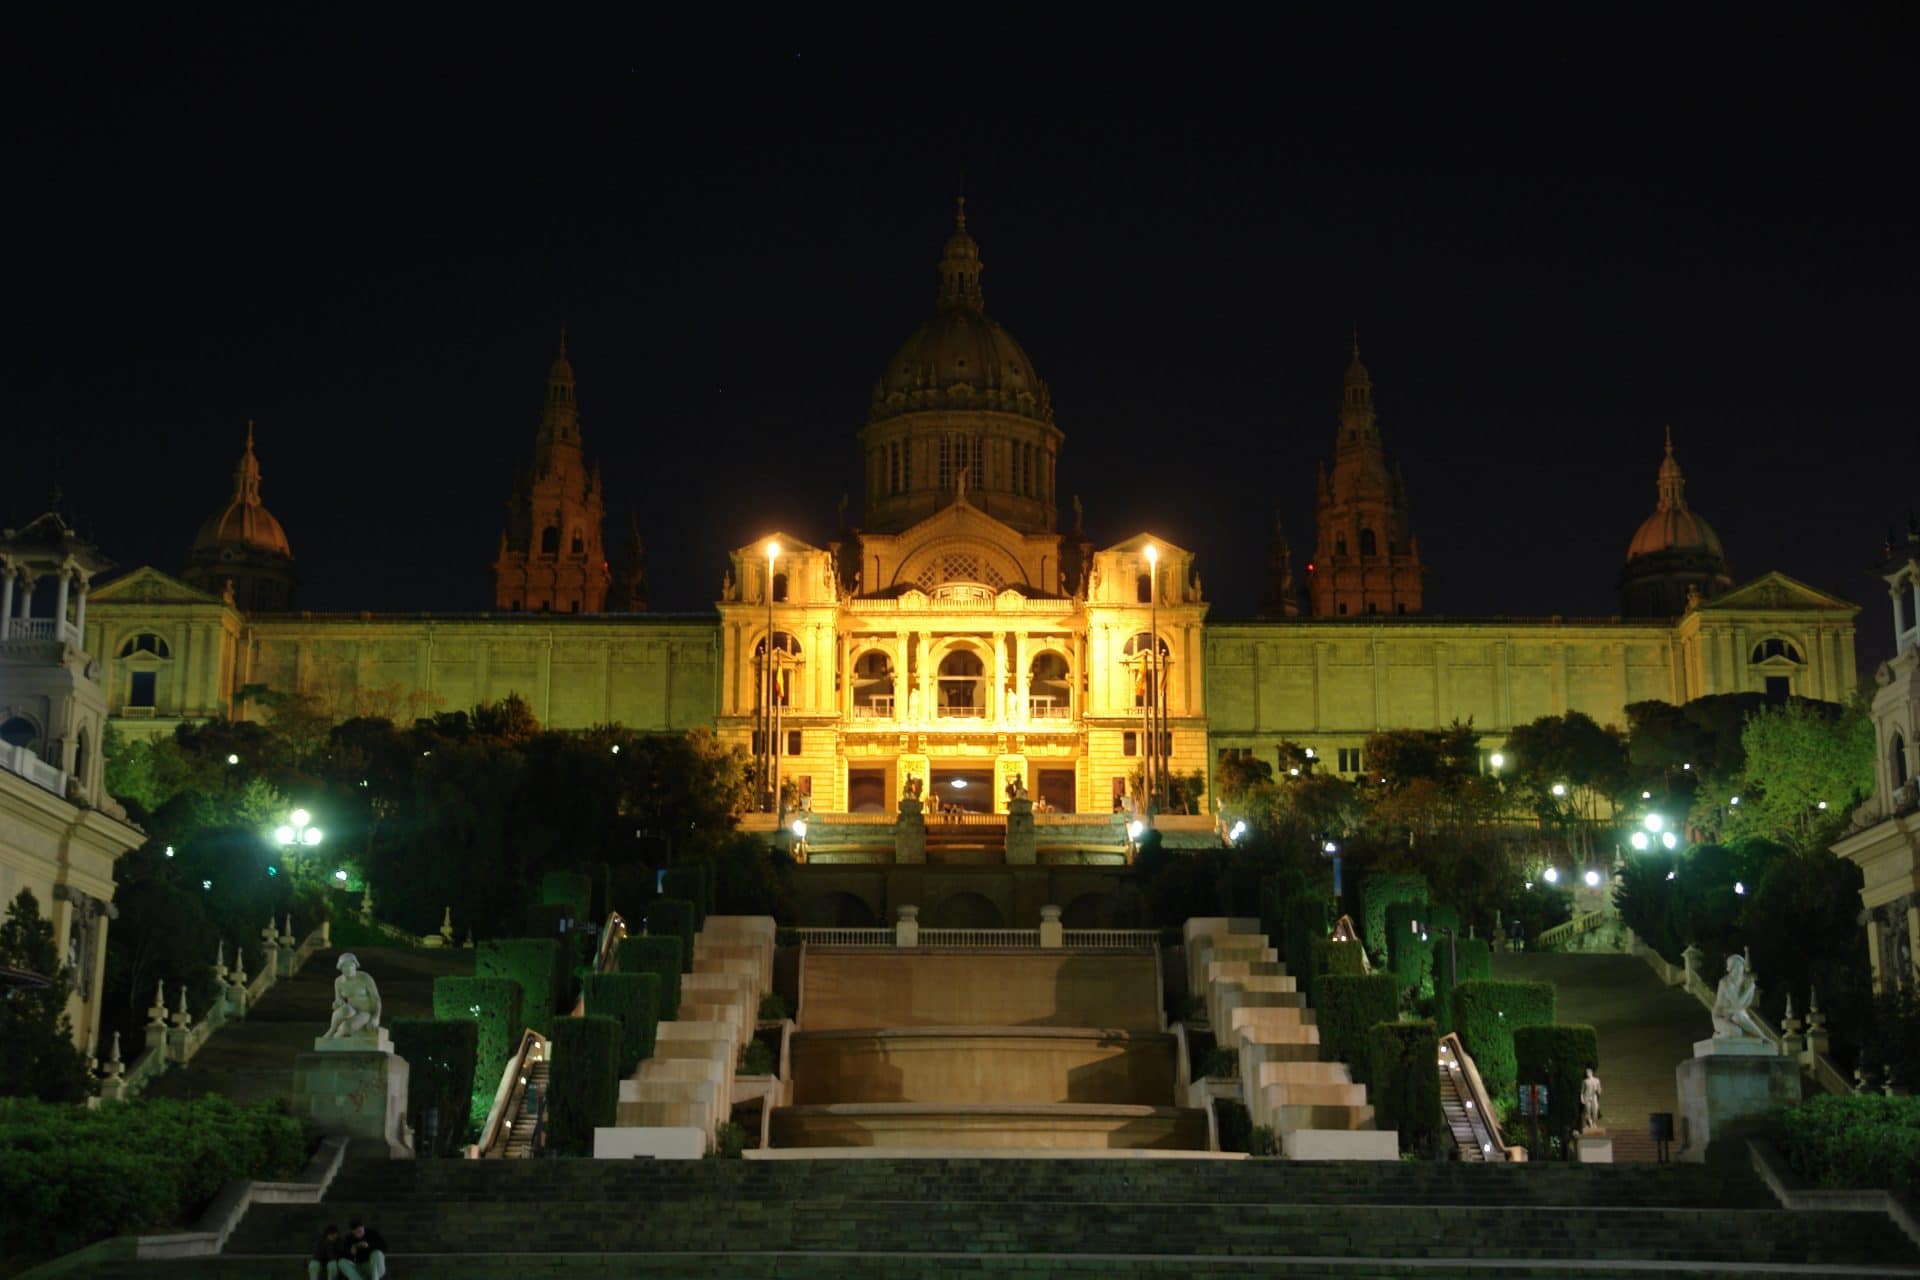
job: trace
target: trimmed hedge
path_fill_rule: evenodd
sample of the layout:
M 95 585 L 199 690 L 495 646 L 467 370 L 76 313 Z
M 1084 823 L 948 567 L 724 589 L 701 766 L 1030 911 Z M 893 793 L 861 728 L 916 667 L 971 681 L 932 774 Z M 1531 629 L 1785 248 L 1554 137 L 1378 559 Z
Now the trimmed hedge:
M 1264 875 L 1259 880 L 1258 912 L 1263 932 L 1273 946 L 1283 947 L 1286 923 L 1285 908 L 1288 902 L 1307 893 L 1308 884 L 1305 874 L 1297 869 L 1289 869 L 1282 872 Z
M 677 1019 L 681 999 L 682 943 L 678 936 L 630 935 L 621 941 L 616 960 L 618 971 L 630 973 L 654 973 L 659 977 L 659 1019 L 663 1021 Z
M 398 1018 L 389 1025 L 396 1055 L 405 1060 L 409 1066 L 408 1114 L 417 1131 L 416 1147 L 420 1155 L 449 1156 L 459 1153 L 469 1132 L 475 1082 L 479 1023 L 470 1019 Z M 429 1148 L 427 1136 L 430 1113 L 437 1113 L 435 1139 Z
M 1398 992 L 1392 975 L 1380 973 L 1365 976 L 1324 975 L 1316 983 L 1314 1008 L 1323 1058 L 1348 1062 L 1355 1083 L 1369 1083 L 1370 1065 L 1366 1036 L 1375 1024 L 1395 1021 L 1398 1011 Z
M 1451 947 L 1443 940 L 1436 944 L 1433 961 L 1435 1008 L 1437 1028 L 1442 1035 L 1454 1030 L 1452 1011 L 1452 991 L 1463 981 L 1491 978 L 1491 948 L 1484 939 L 1457 938 Z
M 1490 1097 L 1496 1101 L 1513 1097 L 1517 1079 L 1513 1034 L 1518 1027 L 1553 1024 L 1556 998 L 1551 983 L 1487 980 L 1462 981 L 1453 991 L 1454 1027 L 1475 1064 Z
M 448 976 L 435 979 L 433 986 L 433 1009 L 436 1020 L 472 1020 L 476 1025 L 476 1052 L 470 1094 L 469 1123 L 475 1126 L 484 1125 L 509 1060 L 518 1049 L 525 1028 L 522 993 L 519 983 L 513 979 Z
M 660 979 L 655 973 L 614 972 L 588 975 L 583 983 L 587 1015 L 612 1017 L 622 1024 L 622 1034 L 619 1073 L 623 1079 L 631 1076 L 642 1061 L 651 1057 L 655 1047 L 659 1014 Z
M 1844 1096 L 1820 1095 L 1782 1113 L 1782 1150 L 1796 1172 L 1821 1187 L 1855 1189 L 1881 1188 L 1911 1193 L 1920 1188 L 1920 1097 L 1888 1097 L 1872 1094 Z
M 1518 1083 L 1539 1084 L 1547 1087 L 1547 1111 L 1541 1126 L 1550 1143 L 1558 1144 L 1564 1158 L 1571 1158 L 1570 1137 L 1579 1128 L 1582 1116 L 1581 1089 L 1586 1068 L 1598 1066 L 1597 1036 L 1594 1027 L 1574 1024 L 1520 1026 L 1512 1032 Z
M 1367 972 L 1364 946 L 1357 942 L 1341 942 L 1327 938 L 1314 941 L 1311 949 L 1312 959 L 1309 979 L 1295 984 L 1297 988 L 1304 987 L 1312 1004 L 1318 1006 L 1318 983 L 1328 976 L 1362 976 Z
M 525 1025 L 547 1035 L 551 1034 L 555 1013 L 561 1002 L 563 984 L 569 975 L 565 967 L 560 943 L 557 938 L 496 940 L 481 943 L 476 951 L 475 977 L 515 980 L 520 984 L 522 996 L 521 1014 Z
M 1299 987 L 1310 987 L 1313 976 L 1314 943 L 1327 939 L 1332 920 L 1329 901 L 1325 897 L 1310 893 L 1295 896 L 1287 900 L 1284 907 L 1285 929 L 1283 957 L 1289 974 L 1294 975 Z
M 583 922 L 589 918 L 592 908 L 592 880 L 585 872 L 560 870 L 543 873 L 538 901 L 544 905 L 566 905 L 572 908 L 570 914 Z
M 1388 954 L 1387 910 L 1396 902 L 1426 903 L 1429 897 L 1428 883 L 1423 875 L 1381 874 L 1367 875 L 1361 882 L 1362 936 L 1371 954 L 1384 958 Z
M 197 1216 L 226 1180 L 245 1177 L 280 1179 L 296 1175 L 305 1164 L 309 1143 L 303 1124 L 275 1106 L 243 1107 L 215 1094 L 189 1102 L 148 1098 L 87 1108 L 15 1098 L 0 1099 L 0 1205 L 0 1255 L 13 1263 L 67 1252 L 106 1237 L 179 1226 Z
M 1415 998 L 1431 986 L 1432 941 L 1430 933 L 1419 927 L 1425 924 L 1426 905 L 1422 902 L 1393 902 L 1385 912 L 1388 967 L 1402 993 Z
M 684 900 L 693 905 L 696 931 L 704 926 L 706 917 L 714 911 L 714 878 L 708 865 L 703 862 L 691 862 L 669 867 L 660 876 L 660 893 L 663 898 Z
M 691 972 L 696 932 L 696 910 L 693 903 L 683 899 L 671 898 L 660 898 L 649 904 L 645 922 L 646 933 L 655 936 L 670 936 L 679 938 L 682 943 L 682 960 L 683 972 Z
M 552 1064 L 550 1070 L 547 1120 L 550 1145 L 562 1154 L 587 1155 L 592 1152 L 594 1128 L 613 1125 L 617 1118 L 622 1025 L 614 1018 L 588 1016 L 559 1019 L 551 1038 Z
M 1437 1069 L 1438 1035 L 1433 1021 L 1382 1022 L 1368 1029 L 1369 1097 L 1374 1106 L 1377 1126 L 1399 1131 L 1401 1151 L 1427 1156 L 1438 1150 L 1444 1128 Z

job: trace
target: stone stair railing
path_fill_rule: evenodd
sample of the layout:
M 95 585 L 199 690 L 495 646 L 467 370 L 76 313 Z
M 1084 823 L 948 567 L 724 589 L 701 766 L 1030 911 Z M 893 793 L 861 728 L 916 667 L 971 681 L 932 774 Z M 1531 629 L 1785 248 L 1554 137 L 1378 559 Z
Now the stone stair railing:
M 1152 929 L 1066 929 L 1061 923 L 1061 909 L 1054 905 L 1043 906 L 1038 929 L 969 929 L 924 927 L 917 920 L 918 907 L 907 904 L 899 908 L 899 919 L 894 927 L 834 928 L 803 928 L 791 930 L 803 944 L 817 947 L 886 949 L 924 947 L 998 949 L 1064 949 L 1157 952 L 1160 934 Z
M 524 1105 L 531 1062 L 549 1060 L 549 1043 L 546 1037 L 533 1028 L 526 1028 L 516 1051 L 507 1062 L 478 1142 L 465 1149 L 467 1159 L 504 1157 L 513 1122 Z
M 1606 911 L 1591 911 L 1578 914 L 1567 921 L 1542 931 L 1534 940 L 1533 945 L 1536 950 L 1544 951 L 1553 950 L 1599 928 L 1614 918 L 1614 914 Z
M 169 1010 L 164 979 L 158 984 L 154 1004 L 148 1009 L 147 1042 L 144 1051 L 131 1065 L 122 1061 L 119 1032 L 114 1034 L 108 1056 L 99 1061 L 95 1069 L 97 1088 L 94 1101 L 129 1101 L 172 1066 L 185 1066 L 228 1021 L 244 1019 L 249 1009 L 256 1005 L 280 980 L 294 976 L 314 954 L 330 946 L 330 926 L 325 920 L 304 939 L 295 942 L 290 915 L 282 928 L 270 921 L 261 931 L 259 972 L 251 977 L 246 973 L 244 947 L 236 947 L 233 965 L 227 965 L 224 941 L 218 948 L 213 968 L 218 985 L 215 997 L 205 1014 L 196 1019 L 189 1010 L 187 984 L 179 983 L 176 1006 Z
M 1450 1080 L 1453 1089 L 1462 1099 L 1479 1153 L 1479 1159 L 1490 1162 L 1526 1159 L 1525 1149 L 1509 1146 L 1503 1138 L 1491 1099 L 1477 1070 L 1477 1066 L 1456 1033 L 1450 1032 L 1440 1038 L 1438 1070 Z
M 1273 1132 L 1281 1155 L 1290 1159 L 1399 1160 L 1398 1134 L 1376 1129 L 1365 1086 L 1354 1082 L 1347 1064 L 1323 1060 L 1314 1013 L 1254 919 L 1194 918 L 1183 926 L 1189 989 L 1203 998 L 1218 1046 L 1238 1051 L 1240 1092 L 1254 1125 Z

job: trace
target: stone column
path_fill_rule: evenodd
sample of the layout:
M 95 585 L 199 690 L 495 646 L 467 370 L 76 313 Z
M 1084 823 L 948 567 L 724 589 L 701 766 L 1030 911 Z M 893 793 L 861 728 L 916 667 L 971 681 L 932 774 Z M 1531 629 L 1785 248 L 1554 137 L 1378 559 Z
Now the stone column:
M 0 640 L 7 638 L 13 613 L 15 590 L 15 572 L 11 565 L 0 565 Z
M 1010 718 L 1007 711 L 1008 699 L 1006 688 L 1008 671 L 1007 650 L 1005 632 L 995 631 L 989 704 L 987 709 L 989 716 L 995 721 L 1003 724 Z
M 71 585 L 71 571 L 63 568 L 57 583 L 55 610 L 53 616 L 57 624 L 65 626 L 67 607 Z M 58 639 L 59 625 L 55 627 L 55 638 Z
M 1017 629 L 1013 636 L 1012 659 L 1012 678 L 1013 688 L 1009 718 L 1024 722 L 1030 720 L 1029 690 L 1025 652 L 1026 632 Z
M 1008 803 L 1005 853 L 1007 865 L 1034 865 L 1037 860 L 1036 838 L 1031 799 L 1016 799 Z
M 78 585 L 74 625 L 80 637 L 82 647 L 85 648 L 85 624 L 86 606 L 89 590 L 88 580 L 82 579 Z

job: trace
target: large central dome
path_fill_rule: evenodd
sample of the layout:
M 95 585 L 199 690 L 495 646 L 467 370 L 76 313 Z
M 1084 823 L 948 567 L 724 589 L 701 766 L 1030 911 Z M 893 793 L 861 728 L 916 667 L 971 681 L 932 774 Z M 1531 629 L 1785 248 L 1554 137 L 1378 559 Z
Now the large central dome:
M 1054 425 L 1050 394 L 1024 350 L 1006 329 L 984 313 L 979 247 L 967 230 L 963 199 L 941 260 L 938 310 L 896 352 L 876 385 L 862 442 L 868 461 L 867 527 L 898 531 L 961 496 L 1009 524 L 1033 533 L 1054 528 L 1053 480 L 1062 434 Z

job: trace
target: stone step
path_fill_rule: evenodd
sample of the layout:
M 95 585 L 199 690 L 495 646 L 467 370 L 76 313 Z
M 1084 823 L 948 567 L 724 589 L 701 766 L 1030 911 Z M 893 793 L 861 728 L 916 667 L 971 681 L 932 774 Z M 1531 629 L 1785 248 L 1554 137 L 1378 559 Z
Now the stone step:
M 1360 1108 L 1367 1105 L 1367 1089 L 1365 1085 L 1350 1083 L 1308 1083 L 1292 1082 L 1265 1085 L 1260 1091 L 1270 1113 L 1273 1108 L 1287 1106 L 1345 1107 Z
M 1351 1084 L 1350 1067 L 1345 1063 L 1315 1059 L 1308 1061 L 1269 1061 L 1261 1063 L 1252 1077 L 1257 1087 L 1286 1084 Z

